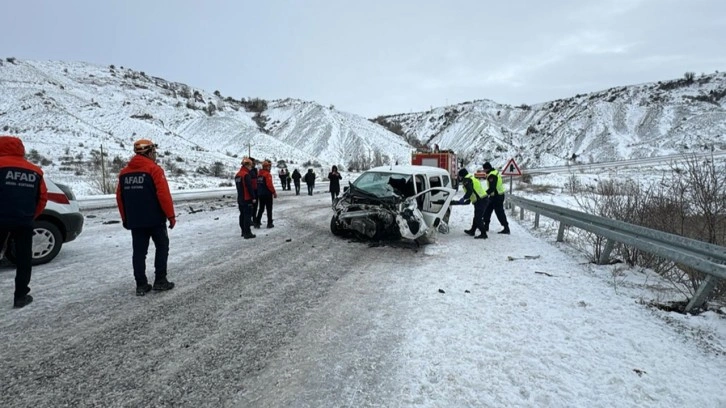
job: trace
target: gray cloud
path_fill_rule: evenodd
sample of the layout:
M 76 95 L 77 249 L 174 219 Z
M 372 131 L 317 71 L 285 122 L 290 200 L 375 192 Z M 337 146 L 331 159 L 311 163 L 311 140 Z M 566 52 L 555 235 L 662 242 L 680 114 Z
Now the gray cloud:
M 618 86 L 681 77 L 685 71 L 708 72 L 726 69 L 726 4 L 718 0 L 566 0 L 545 2 L 518 0 L 503 2 L 475 0 L 432 1 L 295 1 L 273 0 L 264 2 L 238 1 L 71 1 L 29 0 L 1 5 L 0 12 L 6 17 L 0 47 L 7 55 L 23 59 L 58 59 L 124 66 L 235 97 L 302 98 L 370 117 L 380 114 L 406 112 L 476 99 L 489 99 L 509 104 L 535 103 Z

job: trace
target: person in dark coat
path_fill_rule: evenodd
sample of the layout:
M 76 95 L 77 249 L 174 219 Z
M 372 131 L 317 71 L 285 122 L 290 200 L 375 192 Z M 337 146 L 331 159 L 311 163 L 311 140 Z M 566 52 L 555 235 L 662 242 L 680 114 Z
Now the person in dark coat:
M 478 239 L 487 239 L 488 237 L 484 224 L 483 219 L 484 212 L 488 204 L 486 193 L 479 180 L 472 174 L 468 173 L 467 169 L 463 168 L 458 171 L 459 180 L 464 189 L 464 196 L 459 200 L 459 204 L 464 204 L 471 203 L 474 207 L 474 213 L 471 228 L 464 231 L 467 235 L 474 236 Z M 475 236 L 475 234 L 478 228 L 482 234 Z
M 250 175 L 253 189 L 256 193 L 257 189 L 258 175 L 257 163 L 256 159 L 251 157 L 249 158 L 252 162 L 253 166 L 250 170 Z M 261 228 L 261 225 L 255 222 L 255 216 L 257 212 L 258 208 L 259 200 L 254 200 L 251 207 L 251 212 L 252 220 L 251 220 L 253 227 L 257 229 Z
M 283 167 L 278 171 L 279 180 L 280 178 L 281 187 L 283 191 L 291 189 L 290 188 L 288 181 L 288 173 L 287 168 Z
M 143 296 L 151 290 L 162 291 L 173 289 L 174 283 L 167 280 L 167 264 L 169 249 L 169 241 L 166 221 L 170 222 L 168 229 L 173 229 L 176 223 L 174 206 L 164 171 L 156 162 L 156 153 L 157 145 L 145 138 L 134 142 L 134 156 L 120 172 L 116 193 L 117 204 L 124 228 L 131 230 L 133 251 L 132 262 L 136 284 L 136 296 Z M 153 240 L 156 249 L 154 262 L 155 272 L 155 281 L 153 285 L 148 284 L 146 273 L 146 259 L 150 239 Z
M 308 190 L 308 195 L 312 196 L 315 183 L 316 174 L 314 173 L 312 168 L 310 168 L 304 177 L 304 181 L 306 182 Z
M 43 171 L 25 159 L 25 147 L 19 138 L 11 136 L 0 136 L 0 253 L 6 249 L 8 243 L 11 237 L 15 244 L 16 264 L 15 287 L 13 308 L 22 308 L 33 301 L 33 297 L 29 295 L 32 270 L 33 232 L 33 222 L 43 211 L 47 202 L 47 189 L 43 176 Z
M 249 158 L 245 157 L 242 162 L 242 166 L 235 177 L 235 183 L 237 191 L 237 200 L 240 213 L 239 218 L 239 223 L 244 239 L 249 239 L 257 237 L 251 232 L 252 218 L 252 206 L 256 199 L 256 191 L 253 187 L 250 173 L 254 164 Z
M 510 231 L 506 214 L 504 210 L 505 190 L 501 175 L 498 170 L 492 168 L 490 162 L 484 162 L 483 169 L 487 174 L 487 184 L 486 193 L 490 198 L 487 206 L 484 212 L 483 219 L 486 230 L 488 230 L 492 212 L 496 214 L 497 219 L 503 228 L 498 234 L 510 234 Z
M 294 169 L 294 170 L 291 177 L 293 182 L 295 186 L 295 190 L 297 196 L 300 192 L 301 180 L 302 176 L 298 170 L 299 169 Z
M 338 196 L 340 192 L 340 180 L 342 180 L 342 177 L 338 171 L 337 166 L 333 165 L 331 171 L 328 176 L 329 182 L 330 180 L 330 185 L 329 189 L 331 194 L 331 198 L 334 203 Z
M 277 194 L 273 184 L 271 172 L 270 172 L 272 164 L 269 160 L 265 160 L 262 165 L 262 169 L 258 172 L 257 181 L 257 194 L 259 203 L 259 207 L 255 217 L 255 224 L 261 225 L 261 218 L 263 213 L 267 210 L 267 228 L 274 228 L 272 215 L 273 199 L 277 199 Z

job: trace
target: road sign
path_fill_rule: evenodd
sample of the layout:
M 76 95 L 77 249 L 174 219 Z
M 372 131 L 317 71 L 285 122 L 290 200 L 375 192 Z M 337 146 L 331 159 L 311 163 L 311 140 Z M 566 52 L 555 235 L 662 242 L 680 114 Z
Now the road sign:
M 522 174 L 517 164 L 513 158 L 509 160 L 501 173 L 501 175 L 510 176 L 521 176 Z

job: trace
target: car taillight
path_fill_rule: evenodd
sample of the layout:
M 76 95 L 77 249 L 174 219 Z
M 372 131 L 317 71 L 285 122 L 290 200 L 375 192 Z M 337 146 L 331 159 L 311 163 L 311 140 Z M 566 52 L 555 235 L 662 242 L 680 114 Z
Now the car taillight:
M 49 192 L 48 195 L 48 200 L 61 204 L 68 204 L 70 203 L 68 198 L 65 194 L 61 193 L 53 193 Z

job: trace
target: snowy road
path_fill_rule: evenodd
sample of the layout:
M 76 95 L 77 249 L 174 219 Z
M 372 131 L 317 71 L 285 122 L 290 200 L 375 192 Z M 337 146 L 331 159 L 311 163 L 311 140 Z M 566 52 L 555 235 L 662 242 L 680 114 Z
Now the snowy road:
M 117 224 L 104 224 L 119 217 L 113 210 L 91 211 L 83 235 L 65 247 L 53 263 L 35 268 L 31 285 L 36 302 L 20 311 L 9 308 L 14 274 L 9 266 L 0 267 L 0 293 L 7 301 L 0 311 L 0 407 L 102 406 L 107 407 L 173 406 L 196 407 L 373 407 L 414 406 L 547 407 L 580 406 L 600 407 L 725 406 L 726 364 L 717 328 L 706 334 L 716 339 L 705 346 L 665 321 L 666 313 L 646 309 L 571 258 L 512 223 L 513 236 L 492 235 L 484 242 L 456 232 L 468 226 L 472 208 L 457 207 L 452 215 L 453 233 L 420 250 L 391 246 L 373 248 L 332 236 L 327 228 L 331 212 L 327 193 L 295 197 L 286 192 L 275 204 L 275 229 L 260 229 L 256 240 L 242 240 L 237 225 L 237 211 L 231 200 L 176 205 L 180 224 L 171 232 L 170 279 L 178 284 L 173 291 L 136 298 L 130 264 L 130 234 Z M 722 329 L 723 319 L 706 315 L 707 323 Z M 524 255 L 538 255 L 537 260 L 525 260 Z

